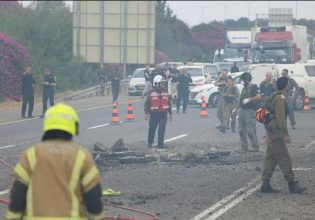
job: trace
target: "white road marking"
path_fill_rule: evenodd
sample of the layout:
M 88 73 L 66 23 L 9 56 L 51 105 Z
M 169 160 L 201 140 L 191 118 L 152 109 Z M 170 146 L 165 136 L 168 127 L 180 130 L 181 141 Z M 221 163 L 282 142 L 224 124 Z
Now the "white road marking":
M 190 220 L 200 220 L 210 215 L 212 215 L 212 212 L 223 205 L 236 197 L 253 186 L 258 186 L 257 182 L 260 180 L 260 177 L 258 177 L 256 178 L 248 183 L 248 184 L 235 191 L 230 195 L 224 198 L 202 212 Z
M 8 190 L 0 191 L 0 196 L 1 196 L 5 195 L 9 193 L 10 189 L 6 189 Z
M 314 144 L 315 146 L 315 140 L 311 141 L 313 142 L 308 143 L 305 147 L 305 149 L 307 149 L 313 146 Z
M 36 119 L 38 119 L 41 117 L 37 117 L 33 118 L 30 118 L 12 121 L 0 123 L 0 126 L 5 125 L 17 123 L 21 122 L 28 121 Z M 99 108 L 110 107 L 113 105 L 111 104 L 106 104 L 106 105 L 90 107 L 76 110 L 77 112 L 81 112 L 91 110 L 97 109 Z M 127 104 L 129 102 L 122 102 L 117 105 Z M 138 102 L 143 100 L 133 100 L 133 103 Z
M 238 197 L 227 205 L 226 205 L 221 209 L 220 209 L 212 214 L 210 217 L 205 219 L 206 220 L 214 220 L 216 219 L 232 208 L 243 200 L 248 197 L 260 188 L 260 184 L 256 184 L 253 188 L 251 188 L 243 194 L 242 195 Z
M 167 139 L 164 141 L 165 143 L 173 141 L 187 136 L 189 134 L 184 134 L 171 138 Z
M 93 129 L 94 129 L 107 126 L 111 124 L 110 123 L 106 123 L 106 124 L 99 125 L 87 128 L 88 130 Z
M 300 167 L 298 168 L 293 168 L 294 171 L 311 171 L 314 169 L 312 168 L 304 168 Z
M 8 146 L 0 147 L 0 150 L 8 148 L 15 147 L 17 145 L 6 145 Z

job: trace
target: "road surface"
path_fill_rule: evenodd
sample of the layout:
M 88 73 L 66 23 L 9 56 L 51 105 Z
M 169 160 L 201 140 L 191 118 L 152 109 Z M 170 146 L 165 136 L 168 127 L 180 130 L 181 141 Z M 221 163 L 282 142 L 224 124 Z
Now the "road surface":
M 308 112 L 296 112 L 297 124 L 297 130 L 291 131 L 293 142 L 289 147 L 296 175 L 302 186 L 307 186 L 308 190 L 304 195 L 290 195 L 282 175 L 277 168 L 272 183 L 275 187 L 281 189 L 281 193 L 273 195 L 266 195 L 259 192 L 261 170 L 263 163 L 265 148 L 263 141 L 264 131 L 263 126 L 257 123 L 258 137 L 261 151 L 257 153 L 249 153 L 241 154 L 234 151 L 240 148 L 239 133 L 233 133 L 229 130 L 224 135 L 214 128 L 219 124 L 216 115 L 216 109 L 208 109 L 209 118 L 199 118 L 199 107 L 189 106 L 186 114 L 178 114 L 174 112 L 173 121 L 167 123 L 166 138 L 169 148 L 165 151 L 174 152 L 178 150 L 195 151 L 199 149 L 212 149 L 218 151 L 231 151 L 230 155 L 223 160 L 214 160 L 207 163 L 174 163 L 158 162 L 138 164 L 120 165 L 109 167 L 100 167 L 103 179 L 103 187 L 121 191 L 123 195 L 110 200 L 132 207 L 152 212 L 162 220 L 183 219 L 187 220 L 220 219 L 314 219 L 315 213 L 315 185 L 314 181 L 315 173 L 315 129 L 314 111 Z M 118 107 L 121 125 L 110 125 L 111 110 L 110 97 L 98 97 L 70 102 L 78 111 L 80 119 L 80 136 L 76 137 L 74 141 L 92 150 L 94 142 L 99 142 L 109 147 L 121 137 L 129 149 L 134 150 L 141 149 L 150 154 L 159 154 L 154 150 L 146 149 L 148 122 L 144 120 L 144 101 L 135 96 L 133 105 L 136 122 L 126 122 L 127 104 L 127 96 L 122 96 Z M 42 131 L 42 119 L 38 118 L 27 120 L 18 119 L 20 109 L 12 109 L 8 111 L 0 111 L 0 158 L 4 159 L 14 165 L 22 151 L 41 139 Z M 10 186 L 10 170 L 0 164 L 0 194 Z M 0 215 L 2 220 L 5 212 L 5 207 L 0 205 Z M 116 213 L 112 209 L 108 209 L 107 213 Z M 130 214 L 124 211 L 125 216 Z

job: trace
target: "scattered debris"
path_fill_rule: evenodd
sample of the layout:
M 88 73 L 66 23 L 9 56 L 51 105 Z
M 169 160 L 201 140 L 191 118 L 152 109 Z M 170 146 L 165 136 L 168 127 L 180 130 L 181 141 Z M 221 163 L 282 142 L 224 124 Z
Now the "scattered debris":
M 212 162 L 223 162 L 227 161 L 223 158 L 230 156 L 231 151 L 220 151 L 217 146 L 213 146 L 209 144 L 205 144 L 199 148 L 196 147 L 192 148 L 191 145 L 187 144 L 167 149 L 163 151 L 154 151 L 142 146 L 144 144 L 140 144 L 137 146 L 133 146 L 131 143 L 128 148 L 125 144 L 122 138 L 119 138 L 114 144 L 114 145 L 108 148 L 101 143 L 97 142 L 94 144 L 93 153 L 92 153 L 96 162 L 100 165 L 105 166 L 111 166 L 125 164 L 149 163 L 157 161 L 161 162 L 174 163 L 181 163 L 185 164 L 186 168 L 190 168 L 191 164 L 206 164 Z M 135 150 L 130 150 L 132 148 Z

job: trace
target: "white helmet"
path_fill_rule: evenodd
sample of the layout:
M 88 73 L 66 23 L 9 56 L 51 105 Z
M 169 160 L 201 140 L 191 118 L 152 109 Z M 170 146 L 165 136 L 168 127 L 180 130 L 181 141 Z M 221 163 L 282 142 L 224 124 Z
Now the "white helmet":
M 165 79 L 160 75 L 158 75 L 154 77 L 153 82 L 153 86 L 158 87 L 159 85 L 159 83 L 164 82 L 165 82 Z

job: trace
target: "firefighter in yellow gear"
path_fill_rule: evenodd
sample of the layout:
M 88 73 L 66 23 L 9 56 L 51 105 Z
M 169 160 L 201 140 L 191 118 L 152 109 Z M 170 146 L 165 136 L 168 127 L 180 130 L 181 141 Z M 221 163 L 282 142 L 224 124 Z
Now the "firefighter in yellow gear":
M 78 134 L 79 119 L 75 111 L 71 106 L 60 103 L 48 109 L 45 113 L 43 124 L 44 134 L 40 143 L 35 144 L 24 151 L 15 167 L 13 175 L 13 183 L 10 194 L 10 202 L 5 220 L 71 220 L 97 220 L 104 219 L 104 212 L 101 199 L 102 195 L 101 188 L 101 177 L 90 153 L 85 149 L 72 141 L 72 137 Z

